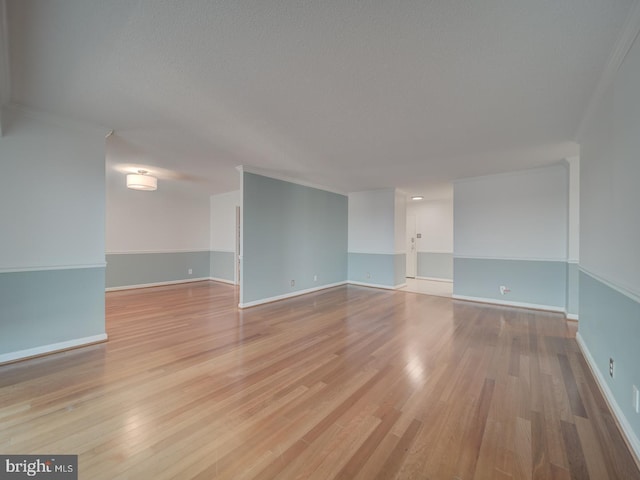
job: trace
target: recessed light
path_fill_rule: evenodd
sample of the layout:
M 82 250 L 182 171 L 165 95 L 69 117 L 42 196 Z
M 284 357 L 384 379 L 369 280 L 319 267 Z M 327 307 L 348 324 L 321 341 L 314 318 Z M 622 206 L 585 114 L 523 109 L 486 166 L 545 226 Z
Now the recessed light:
M 411 199 L 415 201 L 422 200 L 424 199 L 424 197 L 419 195 L 415 196 L 412 196 Z

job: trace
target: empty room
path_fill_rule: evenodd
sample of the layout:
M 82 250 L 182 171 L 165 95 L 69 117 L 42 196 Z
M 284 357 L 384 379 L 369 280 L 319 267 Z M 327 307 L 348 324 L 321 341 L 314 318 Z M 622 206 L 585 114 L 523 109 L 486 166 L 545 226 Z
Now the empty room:
M 640 479 L 640 172 L 640 0 L 480 1 L 342 1 L 0 0 L 0 478 L 92 479 L 338 479 L 353 480 Z

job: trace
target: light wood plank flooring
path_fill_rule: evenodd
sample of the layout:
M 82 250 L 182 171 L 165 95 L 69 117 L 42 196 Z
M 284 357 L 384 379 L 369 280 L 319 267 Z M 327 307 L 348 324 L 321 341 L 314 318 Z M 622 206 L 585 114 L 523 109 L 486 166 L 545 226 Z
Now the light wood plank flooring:
M 575 326 L 556 314 L 476 304 L 411 293 L 344 286 L 239 312 L 236 287 L 210 282 L 107 293 L 107 343 L 0 367 L 0 453 L 78 453 L 80 479 L 371 479 L 593 479 L 640 479 L 640 475 L 574 341 Z

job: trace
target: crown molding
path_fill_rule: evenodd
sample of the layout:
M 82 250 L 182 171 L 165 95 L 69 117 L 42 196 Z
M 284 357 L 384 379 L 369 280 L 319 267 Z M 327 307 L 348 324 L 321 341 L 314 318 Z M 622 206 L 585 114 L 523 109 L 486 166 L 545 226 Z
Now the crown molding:
M 600 77 L 598 84 L 588 104 L 582 119 L 575 134 L 575 138 L 577 142 L 584 136 L 586 127 L 593 116 L 604 93 L 613 81 L 617 72 L 624 61 L 635 40 L 640 32 L 640 1 L 636 0 L 629 13 L 626 18 L 625 22 L 607 62 L 606 66 Z
M 12 102 L 5 106 L 4 111 L 16 116 L 38 121 L 62 128 L 98 135 L 105 137 L 113 130 L 96 124 L 77 121 L 64 116 L 29 107 L 15 102 Z
M 11 80 L 10 73 L 9 50 L 9 39 L 6 0 L 0 0 L 0 138 L 3 134 L 3 128 L 5 119 L 2 111 L 2 107 L 10 102 L 11 94 Z
M 456 179 L 452 181 L 453 185 L 468 183 L 496 178 L 496 177 L 505 178 L 527 175 L 528 174 L 543 172 L 548 169 L 557 167 L 568 168 L 568 163 L 566 159 L 562 159 L 548 164 L 535 167 L 496 173 Z
M 245 172 L 263 176 L 270 178 L 287 182 L 307 187 L 335 193 L 341 195 L 346 196 L 349 194 L 344 191 L 330 187 L 313 183 L 268 170 L 250 166 L 240 165 L 235 168 L 241 173 Z

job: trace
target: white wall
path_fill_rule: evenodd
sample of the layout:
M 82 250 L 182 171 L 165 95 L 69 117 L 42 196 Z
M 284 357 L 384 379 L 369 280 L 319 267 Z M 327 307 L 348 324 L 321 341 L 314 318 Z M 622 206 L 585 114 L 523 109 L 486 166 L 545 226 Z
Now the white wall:
M 211 232 L 210 236 L 211 240 L 210 247 L 211 251 L 234 252 L 236 248 L 235 244 L 236 238 L 235 232 L 236 226 L 236 207 L 240 205 L 240 190 L 230 192 L 213 196 L 210 197 L 211 225 Z
M 84 126 L 73 125 L 61 119 L 38 113 L 14 110 L 4 112 L 6 121 L 0 146 L 0 363 L 100 341 L 106 340 L 104 296 L 105 280 L 104 230 L 105 199 L 104 188 L 104 132 Z
M 605 92 L 581 142 L 581 184 L 580 265 L 589 271 L 635 294 L 640 296 L 640 142 L 640 97 L 638 90 L 640 75 L 640 40 L 636 39 L 634 46 L 627 55 L 613 82 Z
M 567 159 L 569 170 L 569 204 L 568 241 L 568 260 L 572 262 L 577 262 L 580 257 L 580 239 L 579 235 L 580 223 L 580 157 L 572 157 Z
M 395 244 L 395 253 L 406 253 L 407 248 L 406 243 L 407 239 L 406 232 L 407 227 L 406 200 L 406 194 L 396 189 L 395 194 L 395 209 L 394 214 L 395 234 L 394 238 Z
M 107 186 L 106 197 L 107 201 L 106 218 L 106 253 L 163 252 L 196 251 L 209 250 L 210 240 L 210 201 L 208 195 L 191 193 L 187 182 L 158 179 L 158 190 L 152 192 L 136 191 L 126 188 L 124 174 L 108 168 L 106 178 Z
M 0 237 L 0 269 L 49 267 L 104 264 L 104 133 L 100 131 L 75 130 L 16 111 L 5 111 L 5 135 L 0 140 L 0 223 L 2 230 Z
M 407 205 L 407 214 L 416 216 L 416 233 L 421 233 L 421 238 L 416 239 L 417 252 L 453 253 L 453 197 L 435 200 L 410 201 Z
M 560 164 L 544 168 L 462 180 L 454 183 L 454 255 L 460 256 L 484 258 L 558 260 L 565 261 L 567 257 L 568 173 L 566 165 Z
M 395 213 L 395 189 L 381 189 L 369 191 L 350 193 L 348 197 L 348 251 L 352 252 L 372 254 L 396 254 L 395 240 L 396 236 Z M 404 249 L 404 241 L 399 248 Z

